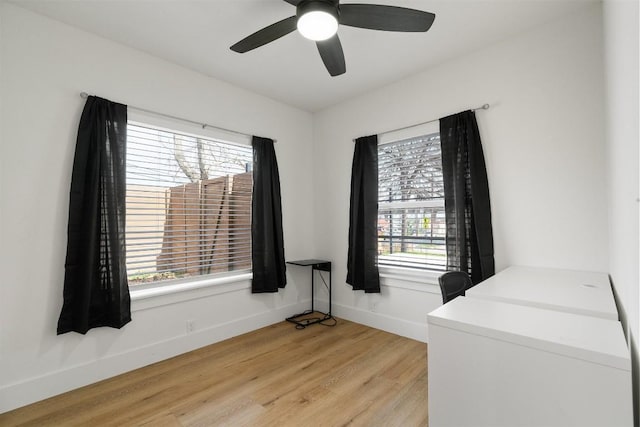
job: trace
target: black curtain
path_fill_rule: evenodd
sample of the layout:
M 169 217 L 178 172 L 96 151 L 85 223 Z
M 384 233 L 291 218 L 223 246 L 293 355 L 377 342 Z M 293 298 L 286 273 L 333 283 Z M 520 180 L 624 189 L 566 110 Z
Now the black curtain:
M 380 293 L 379 271 L 377 265 L 377 226 L 378 204 L 378 139 L 376 135 L 356 139 L 352 169 L 349 223 L 349 241 L 347 267 L 347 283 L 353 286 L 353 290 L 363 290 L 367 293 Z
M 467 272 L 475 284 L 493 275 L 495 271 L 491 214 L 489 192 L 484 156 L 474 111 L 466 111 L 440 119 L 440 130 L 445 198 L 446 228 L 447 270 L 457 270 Z
M 57 327 L 57 334 L 73 331 L 84 334 L 91 328 L 105 326 L 120 328 L 131 320 L 130 303 L 125 254 L 125 167 L 127 106 L 89 95 L 79 123 L 71 184 L 68 229 L 68 240 L 65 269 L 63 304 Z
M 253 152 L 253 184 L 252 207 L 252 269 L 253 273 L 252 288 L 252 293 L 277 292 L 279 288 L 284 288 L 286 284 L 286 269 L 284 251 L 280 186 L 279 175 L 273 140 L 254 136 L 252 140 Z

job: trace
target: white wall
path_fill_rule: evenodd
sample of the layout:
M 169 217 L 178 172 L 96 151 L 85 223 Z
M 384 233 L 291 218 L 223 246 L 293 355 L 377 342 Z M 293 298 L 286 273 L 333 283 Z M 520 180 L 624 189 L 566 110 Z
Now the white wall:
M 313 223 L 312 195 L 308 190 L 312 185 L 312 116 L 306 113 L 89 34 L 2 2 L 0 6 L 2 73 L 0 79 L 1 112 L 0 192 L 0 272 L 0 412 L 281 320 L 307 307 L 310 295 L 307 272 L 290 271 L 288 287 L 277 294 L 251 295 L 248 281 L 206 290 L 190 291 L 178 302 L 169 297 L 133 302 L 133 321 L 121 330 L 105 328 L 91 330 L 86 336 L 71 333 L 56 337 L 56 324 L 62 301 L 70 179 L 77 126 L 84 102 L 79 96 L 80 90 L 124 103 L 275 139 L 281 176 L 286 254 L 288 258 L 312 257 L 312 232 L 308 225 Z M 187 319 L 195 320 L 195 333 L 186 334 Z
M 489 103 L 492 108 L 477 113 L 487 164 L 492 207 L 496 267 L 498 271 L 509 265 L 525 265 L 601 271 L 608 271 L 608 239 L 604 126 L 601 9 L 597 3 L 576 14 L 447 63 L 316 114 L 314 120 L 316 191 L 316 217 L 324 219 L 316 229 L 318 255 L 335 260 L 335 314 L 417 339 L 426 340 L 426 313 L 442 304 L 437 287 L 396 280 L 383 287 L 380 296 L 355 292 L 345 283 L 350 177 L 354 138 L 425 121 Z M 434 280 L 425 277 L 422 283 Z
M 623 313 L 623 317 L 632 346 L 633 368 L 635 372 L 635 385 L 636 422 L 638 415 L 640 371 L 638 355 L 640 331 L 639 300 L 639 243 L 639 172 L 640 164 L 638 119 L 639 115 L 639 9 L 637 1 L 627 0 L 606 0 L 603 4 L 607 118 L 606 135 L 608 162 L 610 250 L 610 274 L 621 302 Z

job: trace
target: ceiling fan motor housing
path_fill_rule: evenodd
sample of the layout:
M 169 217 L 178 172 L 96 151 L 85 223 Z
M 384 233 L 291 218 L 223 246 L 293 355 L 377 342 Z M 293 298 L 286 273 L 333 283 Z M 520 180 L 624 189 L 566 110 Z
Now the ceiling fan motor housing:
M 309 12 L 323 12 L 327 13 L 331 15 L 339 22 L 339 8 L 338 1 L 330 0 L 302 0 L 296 7 L 296 15 L 298 20 L 304 15 Z

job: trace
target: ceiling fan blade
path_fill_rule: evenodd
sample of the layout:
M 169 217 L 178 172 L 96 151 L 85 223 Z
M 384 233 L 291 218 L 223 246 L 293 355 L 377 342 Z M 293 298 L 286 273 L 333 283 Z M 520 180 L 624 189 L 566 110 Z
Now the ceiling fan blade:
M 338 35 L 337 34 L 327 40 L 315 42 L 321 57 L 328 71 L 331 76 L 336 76 L 346 73 L 346 68 L 344 54 Z
M 294 6 L 296 6 L 303 0 L 283 0 L 290 4 Z
M 291 17 L 284 19 L 262 29 L 252 34 L 230 47 L 231 50 L 240 53 L 244 53 L 271 42 L 292 32 L 296 29 L 296 16 L 291 16 Z
M 435 14 L 418 10 L 393 6 L 366 4 L 345 4 L 340 6 L 340 24 L 367 29 L 404 32 L 423 32 L 428 30 L 431 26 L 435 18 Z

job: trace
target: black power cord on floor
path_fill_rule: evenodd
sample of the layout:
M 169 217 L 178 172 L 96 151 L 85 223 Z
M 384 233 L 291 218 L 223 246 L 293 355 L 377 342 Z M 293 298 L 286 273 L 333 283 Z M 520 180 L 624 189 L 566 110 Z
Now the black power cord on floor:
M 304 329 L 308 326 L 312 324 L 319 324 L 323 326 L 332 327 L 336 326 L 337 321 L 332 315 L 323 313 L 318 313 L 323 315 L 323 317 L 312 317 L 303 319 L 298 322 L 295 327 L 297 329 Z M 315 313 L 310 311 L 308 311 L 303 313 L 299 316 Z M 324 323 L 330 320 L 334 323 Z M 304 322 L 306 323 L 299 323 Z

